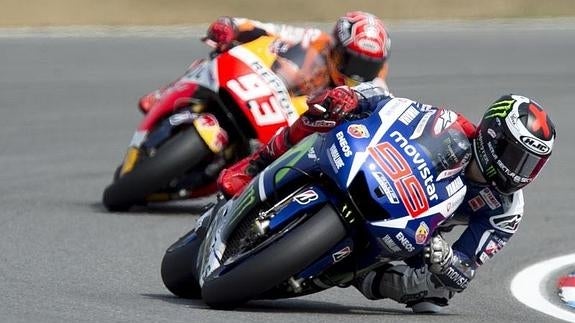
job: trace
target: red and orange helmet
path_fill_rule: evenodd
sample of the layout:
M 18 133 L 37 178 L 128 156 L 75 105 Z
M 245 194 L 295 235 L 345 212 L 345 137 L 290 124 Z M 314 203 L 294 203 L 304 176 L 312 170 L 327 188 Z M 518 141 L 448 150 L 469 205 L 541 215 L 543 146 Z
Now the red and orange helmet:
M 352 86 L 362 82 L 373 80 L 379 73 L 389 55 L 390 45 L 390 39 L 382 21 L 378 18 L 371 14 L 359 11 L 352 11 L 339 18 L 334 28 L 333 35 L 335 43 L 329 56 L 328 63 L 331 78 L 336 85 L 347 85 Z

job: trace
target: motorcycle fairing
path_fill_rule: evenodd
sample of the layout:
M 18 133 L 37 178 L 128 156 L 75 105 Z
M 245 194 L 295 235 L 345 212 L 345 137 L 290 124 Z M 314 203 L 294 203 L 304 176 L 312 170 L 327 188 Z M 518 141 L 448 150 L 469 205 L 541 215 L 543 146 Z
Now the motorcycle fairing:
M 385 255 L 391 257 L 405 257 L 417 252 L 427 243 L 436 227 L 446 220 L 463 200 L 466 188 L 458 174 L 454 172 L 448 177 L 442 170 L 440 177 L 430 156 L 433 152 L 428 151 L 427 147 L 410 138 L 416 130 L 416 126 L 426 114 L 414 109 L 412 101 L 404 99 L 392 99 L 383 103 L 381 107 L 368 118 L 345 123 L 324 135 L 315 134 L 307 138 L 269 166 L 257 179 L 260 200 L 264 200 L 283 186 L 298 180 L 309 174 L 324 173 L 334 181 L 342 192 L 349 191 L 353 197 L 354 191 L 354 181 L 363 181 L 368 190 L 361 197 L 355 196 L 359 208 L 372 210 L 374 214 L 363 214 L 370 222 L 368 229 L 376 236 L 386 240 L 379 241 Z M 382 157 L 374 155 L 382 144 L 406 165 L 405 172 L 410 174 L 409 186 L 400 193 L 396 184 L 390 170 L 382 168 L 376 159 Z M 414 197 L 419 204 L 417 209 L 407 207 L 404 203 L 414 203 Z M 418 186 L 415 197 L 413 191 L 408 190 Z M 437 144 L 433 149 L 442 149 Z M 388 189 L 388 195 L 382 192 Z
M 219 80 L 216 76 L 218 75 L 218 68 L 217 59 L 213 60 L 199 59 L 192 63 L 188 69 L 184 74 L 180 80 L 184 83 L 188 83 L 197 84 L 210 90 L 214 92 L 217 92 L 220 85 Z
M 352 238 L 346 238 L 336 245 L 321 258 L 309 266 L 303 271 L 299 273 L 296 277 L 305 279 L 309 277 L 316 277 L 327 269 L 349 257 L 355 250 L 355 246 Z
M 315 134 L 308 137 L 273 163 L 251 181 L 241 194 L 227 202 L 217 213 L 203 244 L 201 266 L 200 285 L 202 285 L 205 278 L 217 271 L 223 270 L 221 260 L 226 247 L 226 242 L 236 225 L 256 206 L 267 200 L 269 194 L 273 194 L 273 190 L 281 188 L 275 184 L 264 186 L 262 181 L 275 179 L 279 182 L 287 183 L 297 180 L 297 176 L 306 176 L 298 172 L 287 172 L 292 167 L 301 167 L 306 170 L 316 168 L 315 163 L 316 156 L 313 152 L 315 147 L 320 147 L 322 142 L 321 136 Z M 274 220 L 274 228 L 278 227 L 293 216 L 298 216 L 303 213 L 295 207 L 290 206 L 284 211 L 290 216 L 282 214 Z M 309 209 L 325 203 L 328 196 L 318 190 L 318 197 L 309 201 Z M 297 203 L 292 199 L 289 203 Z M 323 198 L 319 198 L 320 193 Z
M 430 156 L 437 151 L 429 151 L 430 146 L 418 143 L 421 129 L 417 129 L 425 113 L 414 109 L 413 102 L 406 99 L 391 99 L 382 103 L 372 115 L 363 119 L 344 123 L 326 134 L 314 134 L 306 138 L 283 155 L 252 180 L 243 193 L 230 201 L 220 210 L 204 244 L 201 281 L 208 275 L 230 269 L 222 267 L 221 259 L 226 247 L 225 242 L 235 225 L 252 209 L 276 194 L 299 188 L 298 194 L 294 195 L 271 219 L 275 230 L 305 214 L 301 209 L 310 210 L 319 205 L 329 203 L 335 207 L 346 205 L 348 197 L 354 203 L 364 220 L 363 230 L 367 231 L 368 247 L 355 251 L 359 268 L 368 268 L 389 260 L 407 258 L 419 252 L 428 242 L 436 228 L 450 216 L 463 200 L 467 189 L 458 173 L 438 177 L 440 171 Z M 391 166 L 394 162 L 407 167 L 400 168 L 410 179 L 409 185 L 419 185 L 427 206 L 415 211 L 405 206 L 405 201 L 413 202 L 414 195 L 406 195 L 410 199 L 397 203 L 386 194 L 376 194 L 384 179 L 399 198 L 401 194 L 396 186 L 398 179 Z M 327 254 L 302 272 L 317 273 L 330 265 Z M 356 190 L 356 181 L 365 181 L 358 186 L 367 187 L 366 192 Z M 382 146 L 390 156 L 380 154 Z M 332 182 L 336 185 L 324 186 L 327 182 Z M 334 189 L 344 194 L 332 194 Z M 441 145 L 436 145 L 431 149 L 440 149 Z M 434 189 L 427 188 L 432 182 Z M 436 199 L 431 198 L 434 194 L 438 195 Z M 417 131 L 417 136 L 411 137 Z
M 229 223 L 233 208 L 237 200 L 230 200 L 220 208 L 215 215 L 206 233 L 206 235 L 198 253 L 199 285 L 202 286 L 206 278 L 210 275 L 222 265 L 222 257 L 225 250 L 225 240 L 222 236 L 223 227 Z
M 249 122 L 258 127 L 258 139 L 263 142 L 267 139 L 271 138 L 278 128 L 288 124 L 288 120 L 295 121 L 297 115 L 292 108 L 288 92 L 277 76 L 261 63 L 257 56 L 245 48 L 239 46 L 230 50 L 228 55 L 222 55 L 217 58 L 219 67 L 227 67 L 218 69 L 218 77 L 220 81 L 221 88 L 228 92 L 234 99 Z
M 292 195 L 280 205 L 275 206 L 270 219 L 269 228 L 271 230 L 276 230 L 283 226 L 295 216 L 299 216 L 307 212 L 312 212 L 316 211 L 331 200 L 329 195 L 323 192 L 321 188 L 312 186 L 308 186 L 299 190 Z
M 285 81 L 273 68 L 281 57 L 281 52 L 274 48 L 279 41 L 276 37 L 267 36 L 263 36 L 254 41 L 235 47 L 228 52 L 229 54 L 245 64 L 254 72 L 265 80 L 277 101 L 287 123 L 291 125 L 307 108 L 306 102 L 301 102 L 301 99 L 305 99 L 305 95 L 295 94 L 287 88 L 291 85 L 286 83 Z M 307 50 L 312 51 L 312 49 Z

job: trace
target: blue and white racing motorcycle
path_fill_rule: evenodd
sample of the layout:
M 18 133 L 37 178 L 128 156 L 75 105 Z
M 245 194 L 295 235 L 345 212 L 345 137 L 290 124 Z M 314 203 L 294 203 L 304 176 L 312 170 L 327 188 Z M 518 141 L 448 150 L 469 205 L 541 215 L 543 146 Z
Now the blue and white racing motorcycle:
M 221 199 L 210 205 L 199 219 L 195 228 L 168 248 L 163 258 L 161 273 L 165 285 L 175 295 L 187 298 L 201 298 L 210 306 L 216 308 L 230 308 L 252 299 L 269 299 L 295 297 L 317 292 L 335 286 L 349 286 L 357 276 L 393 261 L 409 258 L 419 253 L 437 230 L 455 211 L 465 197 L 466 187 L 462 180 L 462 160 L 468 151 L 461 149 L 462 133 L 446 128 L 449 124 L 441 114 L 450 112 L 426 108 L 409 100 L 396 98 L 390 100 L 368 117 L 343 123 L 327 133 L 311 135 L 293 147 L 259 174 L 240 195 L 228 201 Z

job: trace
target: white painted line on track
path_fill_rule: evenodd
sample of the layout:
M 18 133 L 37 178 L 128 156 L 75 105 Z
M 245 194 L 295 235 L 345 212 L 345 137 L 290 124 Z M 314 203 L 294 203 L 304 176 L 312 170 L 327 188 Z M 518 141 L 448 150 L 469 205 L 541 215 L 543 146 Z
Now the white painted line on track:
M 572 254 L 558 257 L 545 261 L 541 262 L 526 268 L 517 274 L 513 279 L 511 283 L 511 291 L 515 298 L 526 305 L 536 310 L 559 319 L 570 322 L 575 322 L 575 313 L 564 309 L 557 306 L 545 299 L 541 292 L 541 285 L 544 279 L 552 272 L 568 265 L 575 264 L 575 254 Z

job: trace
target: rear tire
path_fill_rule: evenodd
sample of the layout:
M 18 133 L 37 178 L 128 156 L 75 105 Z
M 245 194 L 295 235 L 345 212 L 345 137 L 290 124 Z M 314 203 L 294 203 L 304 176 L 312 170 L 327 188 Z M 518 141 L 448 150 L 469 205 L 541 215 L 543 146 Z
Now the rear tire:
M 240 258 L 241 262 L 231 269 L 221 273 L 217 276 L 206 279 L 202 288 L 202 298 L 209 307 L 227 309 L 232 308 L 248 300 L 253 299 L 277 286 L 292 276 L 303 270 L 321 257 L 346 236 L 346 230 L 336 211 L 330 205 L 326 205 L 309 219 L 292 229 L 280 237 L 274 236 L 277 240 L 253 254 Z
M 135 166 L 133 170 L 118 178 L 104 190 L 102 201 L 105 207 L 110 211 L 127 211 L 132 206 L 139 203 L 144 203 L 147 196 L 166 186 L 173 179 L 182 175 L 187 171 L 195 166 L 212 153 L 201 138 L 194 127 L 190 127 L 181 131 L 168 140 L 159 148 L 154 156 L 143 160 Z

